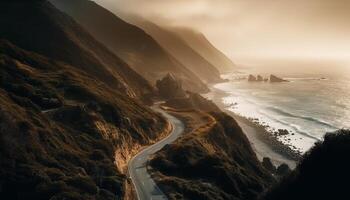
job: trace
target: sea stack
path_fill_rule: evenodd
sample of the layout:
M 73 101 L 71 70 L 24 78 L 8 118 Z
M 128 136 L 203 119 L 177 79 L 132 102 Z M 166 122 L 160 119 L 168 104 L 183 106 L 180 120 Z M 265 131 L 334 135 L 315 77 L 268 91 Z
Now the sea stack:
M 260 75 L 257 76 L 257 81 L 261 82 L 264 81 L 263 77 Z
M 284 82 L 288 82 L 288 81 L 278 77 L 274 75 L 270 75 L 270 82 L 273 83 Z
M 254 76 L 250 74 L 248 77 L 248 81 L 251 82 L 253 82 L 257 81 L 257 78 Z

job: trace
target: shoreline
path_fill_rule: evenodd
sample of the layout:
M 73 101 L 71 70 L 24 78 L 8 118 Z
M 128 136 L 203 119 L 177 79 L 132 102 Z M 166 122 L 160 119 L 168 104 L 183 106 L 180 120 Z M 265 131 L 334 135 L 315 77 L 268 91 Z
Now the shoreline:
M 284 144 L 280 141 L 277 138 L 273 133 L 268 131 L 265 126 L 254 121 L 250 119 L 240 116 L 226 108 L 227 107 L 222 101 L 223 96 L 224 97 L 228 95 L 225 92 L 210 86 L 210 93 L 212 97 L 208 99 L 213 101 L 222 111 L 228 114 L 236 120 L 241 128 L 248 138 L 257 156 L 260 161 L 265 157 L 269 157 L 275 166 L 278 166 L 284 163 L 288 165 L 292 169 L 294 169 L 301 157 L 301 153 L 293 149 L 288 145 Z

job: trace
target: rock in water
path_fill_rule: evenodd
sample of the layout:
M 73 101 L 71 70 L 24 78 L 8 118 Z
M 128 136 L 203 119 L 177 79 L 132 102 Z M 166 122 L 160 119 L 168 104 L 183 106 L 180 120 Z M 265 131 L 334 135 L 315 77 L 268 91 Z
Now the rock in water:
M 257 81 L 261 82 L 264 81 L 263 77 L 259 75 L 257 77 Z
M 256 77 L 250 74 L 248 78 L 249 83 L 250 82 L 254 82 L 257 81 Z
M 278 77 L 274 75 L 270 75 L 270 81 L 271 83 L 284 82 L 288 82 L 288 81 Z

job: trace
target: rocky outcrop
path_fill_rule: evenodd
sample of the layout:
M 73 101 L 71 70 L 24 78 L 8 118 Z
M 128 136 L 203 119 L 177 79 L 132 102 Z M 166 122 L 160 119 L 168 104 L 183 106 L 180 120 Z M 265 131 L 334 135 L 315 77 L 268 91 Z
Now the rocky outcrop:
M 264 157 L 262 163 L 262 164 L 264 167 L 266 169 L 272 173 L 274 173 L 272 174 L 276 173 L 276 168 L 273 164 L 270 158 Z
M 291 170 L 287 164 L 281 164 L 276 170 L 276 174 L 280 176 L 284 176 L 289 174 L 291 171 Z
M 260 75 L 257 76 L 257 81 L 260 82 L 264 81 L 264 78 Z
M 278 77 L 274 75 L 270 75 L 270 78 L 269 79 L 271 83 L 272 83 L 287 82 L 288 82 L 288 81 Z
M 185 98 L 178 98 L 168 99 L 164 105 L 175 109 L 183 110 L 194 109 L 203 111 L 208 112 L 219 112 L 220 110 L 216 104 L 210 100 L 207 99 L 203 97 L 199 94 L 188 92 L 187 93 L 187 97 Z
M 278 77 L 274 75 L 270 75 L 270 78 L 265 78 L 260 75 L 255 76 L 251 74 L 248 77 L 248 82 L 265 82 L 270 81 L 270 83 L 289 82 L 288 81 Z
M 284 129 L 279 129 L 273 133 L 275 134 L 273 135 L 278 136 L 282 136 L 289 135 L 290 134 L 288 130 Z
M 156 82 L 156 86 L 158 90 L 160 96 L 166 99 L 183 98 L 187 97 L 186 96 L 186 93 L 182 87 L 182 84 L 180 80 L 176 79 L 176 77 L 175 76 L 171 74 L 167 74 L 163 79 L 159 80 Z
M 258 79 L 254 76 L 250 74 L 248 77 L 248 81 L 251 82 L 256 82 L 257 80 Z

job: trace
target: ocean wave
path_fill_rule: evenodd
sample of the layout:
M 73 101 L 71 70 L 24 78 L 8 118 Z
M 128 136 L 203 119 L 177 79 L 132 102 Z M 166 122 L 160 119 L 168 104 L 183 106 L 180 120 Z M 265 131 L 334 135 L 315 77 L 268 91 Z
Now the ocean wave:
M 302 80 L 309 81 L 313 81 L 318 80 L 316 81 L 323 80 L 328 80 L 327 78 L 321 77 L 322 78 L 314 77 L 307 77 L 299 78 L 293 77 L 284 78 L 287 80 Z
M 242 97 L 243 95 L 235 96 L 226 97 L 226 104 L 231 108 L 233 112 L 236 112 L 242 104 L 241 103 L 245 104 L 244 108 L 249 106 L 251 111 L 244 110 L 240 115 L 252 118 L 256 118 L 251 115 L 251 113 L 246 112 L 254 112 L 258 111 L 258 115 L 256 117 L 261 122 L 266 122 L 264 118 L 271 121 L 284 126 L 289 130 L 309 138 L 313 139 L 317 141 L 321 140 L 321 138 L 317 137 L 306 132 L 301 127 L 296 124 L 290 123 L 280 119 L 275 115 L 278 114 L 286 117 L 299 119 L 306 120 L 310 122 L 316 123 L 329 129 L 333 129 L 335 130 L 340 129 L 333 125 L 318 119 L 312 117 L 306 116 L 296 115 L 292 113 L 286 111 L 278 107 L 273 106 L 265 105 L 257 101 L 254 101 L 247 97 Z M 238 102 L 238 107 L 233 105 L 228 103 Z M 271 111 L 277 114 L 272 114 L 270 111 Z M 260 120 L 259 114 L 262 118 Z M 271 128 L 277 128 L 272 126 L 271 126 Z M 271 125 L 268 121 L 267 124 Z M 235 101 L 232 99 L 235 98 Z M 240 100 L 236 99 L 239 98 Z
M 291 113 L 283 110 L 281 108 L 273 107 L 268 107 L 268 109 L 285 116 L 295 118 L 307 120 L 327 127 L 333 129 L 339 129 L 339 128 L 331 124 L 315 118 L 307 116 L 297 115 Z
M 321 139 L 310 134 L 306 132 L 301 130 L 300 126 L 277 119 L 268 114 L 261 111 L 258 111 L 267 118 L 283 125 L 291 128 L 295 133 L 299 133 L 299 134 L 304 136 L 307 137 L 311 138 L 318 141 Z

